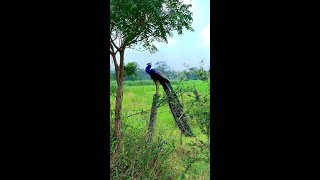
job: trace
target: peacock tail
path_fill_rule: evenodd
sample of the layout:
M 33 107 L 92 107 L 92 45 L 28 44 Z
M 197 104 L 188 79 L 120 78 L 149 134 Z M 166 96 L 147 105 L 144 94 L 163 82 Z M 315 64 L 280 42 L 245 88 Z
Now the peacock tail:
M 160 84 L 163 86 L 163 87 L 167 96 L 169 105 L 171 111 L 175 121 L 178 127 L 184 135 L 189 136 L 194 136 L 187 122 L 187 118 L 183 110 L 183 108 L 180 102 L 179 101 L 178 97 L 174 91 L 170 83 L 168 82 L 164 82 Z

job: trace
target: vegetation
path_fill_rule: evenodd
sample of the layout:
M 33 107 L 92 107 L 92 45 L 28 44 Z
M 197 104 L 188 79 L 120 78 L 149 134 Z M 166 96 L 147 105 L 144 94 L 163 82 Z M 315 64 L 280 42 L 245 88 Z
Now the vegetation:
M 144 67 L 140 68 L 137 63 L 131 62 L 125 65 L 124 60 L 125 50 L 129 48 L 141 50 L 145 49 L 152 53 L 158 51 L 153 42 L 167 42 L 168 37 L 172 37 L 172 33 L 176 30 L 180 36 L 184 29 L 193 31 L 191 26 L 192 20 L 192 14 L 189 10 L 190 5 L 183 4 L 180 0 L 110 0 L 110 54 L 114 68 L 110 73 L 111 88 L 110 93 L 110 118 L 111 130 L 110 139 L 111 147 L 110 151 L 111 165 L 110 179 L 209 179 L 209 166 L 210 156 L 209 149 L 210 127 L 210 103 L 210 86 L 208 73 L 202 68 L 193 68 L 180 72 L 174 71 L 162 61 L 156 63 L 157 68 L 168 76 L 172 81 L 172 85 L 181 101 L 189 120 L 190 125 L 196 137 L 189 138 L 180 136 L 180 130 L 177 128 L 167 103 L 162 103 L 158 109 L 158 113 L 154 136 L 151 141 L 146 137 L 153 95 L 155 91 L 155 86 L 148 75 L 144 71 Z M 164 102 L 164 93 L 160 91 L 160 101 Z
M 125 77 L 130 78 L 133 82 L 136 79 L 137 75 L 138 64 L 135 62 L 129 62 L 128 64 L 124 66 L 125 76 Z
M 116 157 L 119 153 L 122 145 L 121 132 L 121 118 L 123 95 L 124 75 L 124 56 L 126 48 L 141 48 L 153 52 L 158 51 L 153 42 L 168 42 L 167 38 L 171 36 L 174 31 L 177 31 L 180 36 L 183 32 L 183 29 L 193 30 L 191 26 L 192 20 L 192 14 L 189 10 L 190 5 L 183 4 L 182 1 L 174 0 L 110 0 L 110 54 L 112 58 L 114 66 L 117 85 L 117 89 L 115 107 L 115 127 L 114 132 L 118 141 Z M 117 61 L 117 55 L 119 52 L 120 59 Z
M 123 113 L 122 129 L 123 143 L 118 160 L 112 159 L 111 164 L 111 179 L 210 179 L 210 112 L 210 88 L 209 75 L 207 71 L 201 71 L 202 67 L 200 67 L 198 73 L 202 80 L 188 80 L 190 81 L 178 80 L 172 81 L 172 85 L 180 99 L 189 118 L 189 123 L 193 131 L 196 135 L 196 138 L 182 137 L 182 144 L 180 138 L 180 131 L 175 123 L 167 103 L 158 108 L 158 113 L 153 142 L 148 142 L 147 133 L 152 103 L 152 98 L 155 91 L 155 86 L 152 80 L 125 81 L 124 86 Z M 114 113 L 115 109 L 114 104 L 117 84 L 111 80 L 110 103 L 111 111 L 111 129 L 114 130 Z M 115 136 L 111 133 L 111 147 L 110 152 L 111 158 L 115 154 L 117 141 Z M 160 98 L 164 98 L 164 93 L 161 86 Z
M 190 80 L 201 80 L 201 76 L 197 75 L 200 71 L 204 71 L 203 67 L 194 67 L 188 68 L 182 71 L 176 71 L 171 69 L 167 64 L 165 61 L 159 61 L 155 63 L 155 69 L 156 69 L 162 72 L 172 81 L 172 80 L 179 81 L 180 79 L 184 79 L 185 81 Z M 127 70 L 129 75 L 125 76 L 125 81 L 130 80 L 150 80 L 150 76 L 145 72 L 145 67 L 140 68 L 136 62 L 129 62 L 125 67 L 125 74 L 126 74 Z M 110 80 L 114 81 L 116 80 L 115 71 L 112 69 L 110 69 Z M 126 68 L 127 66 L 129 70 L 130 68 L 130 73 Z M 210 73 L 210 70 L 207 72 Z M 132 70 L 135 69 L 135 71 Z M 133 76 L 133 77 L 130 76 L 134 75 Z

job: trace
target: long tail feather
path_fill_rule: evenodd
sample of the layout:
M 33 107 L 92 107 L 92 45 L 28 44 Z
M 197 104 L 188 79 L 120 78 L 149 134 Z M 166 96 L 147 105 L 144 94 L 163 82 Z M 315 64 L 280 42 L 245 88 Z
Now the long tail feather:
M 182 132 L 184 134 L 187 136 L 193 136 L 193 134 L 187 122 L 187 118 L 185 114 L 184 113 L 183 108 L 179 100 L 170 83 L 166 82 L 162 83 L 161 83 L 167 95 L 168 99 L 169 106 L 174 118 L 176 123 L 178 127 Z

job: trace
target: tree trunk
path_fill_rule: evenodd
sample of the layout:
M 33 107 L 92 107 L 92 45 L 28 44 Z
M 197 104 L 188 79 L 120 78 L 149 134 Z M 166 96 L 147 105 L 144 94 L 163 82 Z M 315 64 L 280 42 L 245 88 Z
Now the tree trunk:
M 115 135 L 117 138 L 119 142 L 117 146 L 116 153 L 117 154 L 119 153 L 122 145 L 121 134 L 121 115 L 122 107 L 123 93 L 124 75 L 124 49 L 119 51 L 120 55 L 120 65 L 118 70 L 117 71 L 117 86 L 118 84 L 116 97 L 115 112 Z
M 123 91 L 123 84 L 119 82 L 116 96 L 115 113 L 115 135 L 119 141 L 119 143 L 117 147 L 117 153 L 120 149 L 121 145 L 120 141 L 121 139 L 121 129 L 120 131 L 121 125 L 121 113 L 122 107 Z

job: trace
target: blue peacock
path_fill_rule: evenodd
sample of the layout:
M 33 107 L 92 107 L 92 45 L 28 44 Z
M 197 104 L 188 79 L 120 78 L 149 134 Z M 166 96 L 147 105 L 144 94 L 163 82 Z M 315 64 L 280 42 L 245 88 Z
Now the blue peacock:
M 189 136 L 194 136 L 187 122 L 187 119 L 182 106 L 179 100 L 170 83 L 170 81 L 167 76 L 166 76 L 162 73 L 161 72 L 154 69 L 151 69 L 151 63 L 148 63 L 146 68 L 145 71 L 150 75 L 151 79 L 155 82 L 156 88 L 156 93 L 158 96 L 159 88 L 159 84 L 161 84 L 166 94 L 168 99 L 168 103 L 173 116 L 178 127 L 184 135 Z

